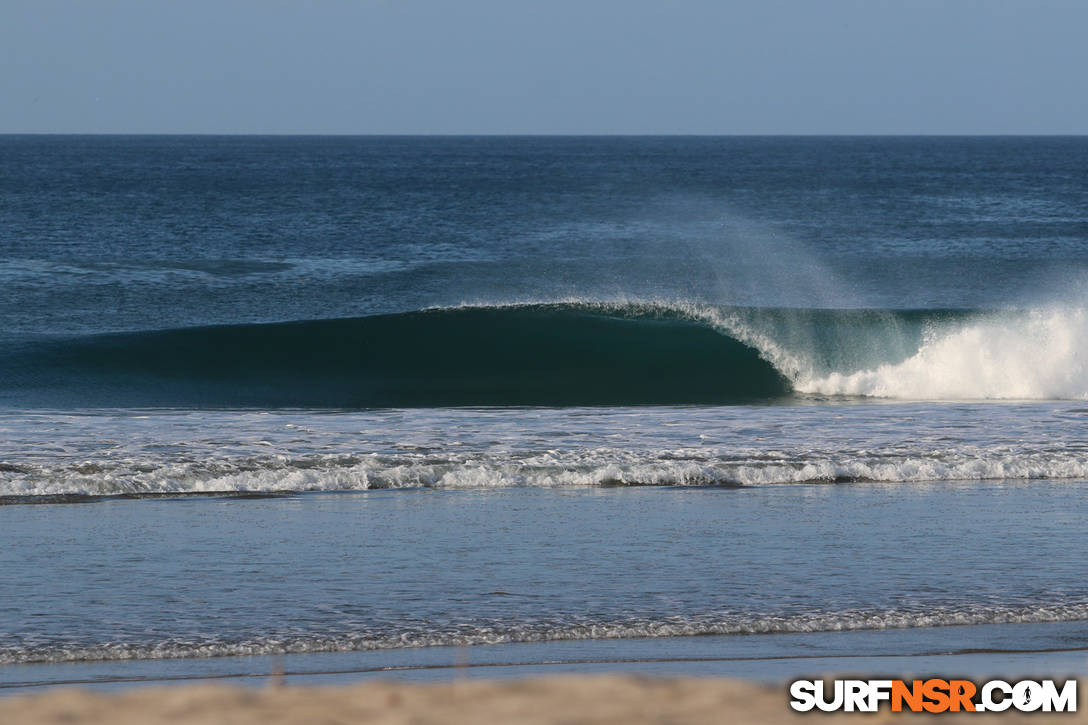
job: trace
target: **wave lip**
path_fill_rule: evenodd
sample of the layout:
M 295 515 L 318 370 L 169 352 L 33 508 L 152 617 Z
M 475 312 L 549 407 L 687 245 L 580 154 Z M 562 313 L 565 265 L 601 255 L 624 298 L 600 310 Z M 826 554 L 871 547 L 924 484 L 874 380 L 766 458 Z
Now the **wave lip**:
M 796 395 L 828 398 L 867 397 L 913 400 L 1088 399 L 1088 309 L 1073 307 L 1001 312 L 976 310 L 822 310 L 723 307 L 691 303 L 573 302 L 446 308 L 368 317 L 176 329 L 21 342 L 0 352 L 0 401 L 25 407 L 366 408 L 480 406 L 710 405 L 770 402 Z

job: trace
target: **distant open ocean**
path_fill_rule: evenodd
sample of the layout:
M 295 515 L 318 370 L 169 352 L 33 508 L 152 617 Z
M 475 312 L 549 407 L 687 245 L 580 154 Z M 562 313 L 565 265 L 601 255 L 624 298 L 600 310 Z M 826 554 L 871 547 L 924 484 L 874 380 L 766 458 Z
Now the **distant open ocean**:
M 770 676 L 959 653 L 998 674 L 1023 653 L 1038 667 L 1088 671 L 1088 137 L 358 137 L 0 136 L 0 687 L 244 674 L 289 666 L 321 672 L 426 672 L 465 658 L 493 667 L 550 663 L 599 668 Z

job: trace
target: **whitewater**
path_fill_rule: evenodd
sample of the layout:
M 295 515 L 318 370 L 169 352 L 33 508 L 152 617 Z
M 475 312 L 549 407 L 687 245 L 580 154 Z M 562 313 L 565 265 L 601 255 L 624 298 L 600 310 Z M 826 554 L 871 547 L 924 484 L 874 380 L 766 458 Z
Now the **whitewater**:
M 473 661 L 542 663 L 590 659 L 703 657 L 699 675 L 727 672 L 712 662 L 789 662 L 799 651 L 833 657 L 961 652 L 1080 652 L 1086 645 L 1088 346 L 1088 143 L 1078 138 L 587 138 L 0 137 L 0 519 L 0 688 L 83 679 L 94 683 L 276 671 L 450 666 L 467 647 Z
M 1076 400 L 1088 395 L 1084 358 L 1087 327 L 1084 307 L 1056 307 L 1010 311 L 747 308 L 684 302 L 610 302 L 574 301 L 438 308 L 388 315 L 47 338 L 14 346 L 0 354 L 0 396 L 19 406 L 147 406 L 368 408 L 476 405 L 603 405 L 748 403 L 804 394 L 924 400 Z
M 879 310 L 783 310 L 731 309 L 703 305 L 679 304 L 662 308 L 679 310 L 753 347 L 787 379 L 795 392 L 831 396 L 858 396 L 911 400 L 1083 400 L 1088 394 L 1088 315 L 1084 306 L 1052 305 L 1032 309 L 999 311 L 971 310 L 919 311 Z M 861 357 L 868 358 L 870 367 L 855 370 Z M 830 369 L 845 360 L 845 370 Z
M 1063 402 L 1012 403 L 866 403 L 857 399 L 828 409 L 825 403 L 707 407 L 482 409 L 217 411 L 168 410 L 0 413 L 0 502 L 44 502 L 116 496 L 390 490 L 475 490 L 635 486 L 714 487 L 861 482 L 915 482 L 1005 480 L 1075 480 L 1088 478 L 1088 445 L 1077 434 L 1088 410 Z
M 899 363 L 886 363 L 876 368 L 849 373 L 834 372 L 822 377 L 811 376 L 795 380 L 795 388 L 800 392 L 836 395 L 857 395 L 924 400 L 1006 399 L 1036 400 L 1045 399 L 1084 399 L 1088 394 L 1088 371 L 1084 365 L 1088 355 L 1088 318 L 1083 307 L 1044 309 L 988 315 L 977 321 L 927 331 L 927 339 L 913 356 Z
M 124 393 L 151 407 L 131 411 L 85 408 L 76 414 L 46 408 L 0 411 L 7 442 L 0 443 L 0 502 L 43 502 L 125 496 L 427 489 L 475 489 L 643 486 L 743 486 L 816 483 L 1080 479 L 1088 477 L 1088 448 L 1077 433 L 1083 411 L 1062 401 L 1084 400 L 1088 385 L 1082 362 L 1088 321 L 1084 308 L 1069 306 L 1004 311 L 751 308 L 670 302 L 566 300 L 560 302 L 438 308 L 388 316 L 67 338 L 7 354 L 16 363 L 37 355 L 36 377 L 60 359 L 77 384 L 55 383 L 64 395 L 86 395 L 88 379 L 124 380 Z M 374 394 L 421 409 L 314 406 Z M 202 410 L 179 408 L 194 392 L 226 395 Z M 979 418 L 1003 421 L 993 437 L 976 423 Z M 537 403 L 575 404 L 574 408 L 502 408 Z M 252 408 L 261 401 L 288 405 L 277 411 Z M 114 395 L 118 389 L 106 383 L 89 392 Z M 425 408 L 441 401 L 469 408 Z M 706 407 L 723 401 L 739 407 Z

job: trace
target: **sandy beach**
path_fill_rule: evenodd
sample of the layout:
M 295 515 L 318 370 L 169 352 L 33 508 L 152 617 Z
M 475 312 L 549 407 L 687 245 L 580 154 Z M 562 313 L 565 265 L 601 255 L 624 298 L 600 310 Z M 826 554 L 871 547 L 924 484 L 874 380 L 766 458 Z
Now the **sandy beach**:
M 247 725 L 251 723 L 305 723 L 309 725 L 360 723 L 449 723 L 524 723 L 534 725 L 558 723 L 709 723 L 756 724 L 801 721 L 814 715 L 791 713 L 786 690 L 733 680 L 688 678 L 672 679 L 620 676 L 538 678 L 513 681 L 476 680 L 437 684 L 374 682 L 344 687 L 273 687 L 250 689 L 202 684 L 167 688 L 141 688 L 117 694 L 100 694 L 78 689 L 55 690 L 40 694 L 0 698 L 0 723 L 15 725 L 43 723 L 110 723 L 115 725 L 170 723 Z M 1086 723 L 1088 719 L 1083 708 L 1077 714 L 943 714 L 941 722 Z M 921 717 L 882 711 L 875 715 L 848 713 L 815 716 L 823 723 L 913 721 Z

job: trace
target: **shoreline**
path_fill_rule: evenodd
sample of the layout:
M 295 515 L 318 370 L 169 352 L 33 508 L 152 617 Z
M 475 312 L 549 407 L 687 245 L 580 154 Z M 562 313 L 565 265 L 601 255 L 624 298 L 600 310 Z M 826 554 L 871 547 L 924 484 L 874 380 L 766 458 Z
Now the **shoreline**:
M 465 680 L 436 684 L 379 681 L 340 687 L 269 686 L 259 690 L 202 683 L 170 688 L 141 688 L 108 695 L 68 687 L 30 696 L 0 698 L 0 722 L 134 725 L 138 724 L 230 722 L 234 725 L 265 723 L 416 723 L 482 724 L 514 722 L 539 725 L 565 723 L 729 723 L 754 725 L 803 721 L 809 715 L 791 711 L 787 688 L 719 678 L 674 678 L 604 675 L 591 677 L 570 676 L 504 680 Z M 1082 680 L 1079 713 L 947 713 L 944 722 L 1087 723 Z M 855 722 L 860 718 L 912 720 L 926 716 L 881 711 L 873 715 L 846 712 L 819 715 L 824 723 Z
M 552 641 L 460 647 L 439 647 L 196 658 L 24 664 L 0 666 L 0 698 L 71 686 L 107 691 L 150 686 L 184 687 L 195 682 L 215 682 L 259 689 L 274 678 L 289 685 L 341 686 L 382 679 L 410 682 L 443 683 L 456 678 L 505 680 L 562 675 L 617 675 L 728 678 L 766 685 L 828 672 L 886 675 L 914 674 L 928 676 L 947 674 L 974 678 L 1019 676 L 1088 677 L 1088 621 L 1042 623 L 1021 623 L 835 632 Z

